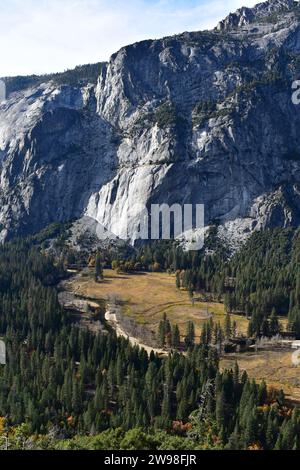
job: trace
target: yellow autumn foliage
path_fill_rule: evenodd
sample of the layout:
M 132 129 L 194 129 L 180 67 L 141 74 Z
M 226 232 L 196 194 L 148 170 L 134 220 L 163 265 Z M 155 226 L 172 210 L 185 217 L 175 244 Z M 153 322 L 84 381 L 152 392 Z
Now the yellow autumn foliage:
M 4 417 L 0 417 L 0 435 L 4 433 L 6 420 Z

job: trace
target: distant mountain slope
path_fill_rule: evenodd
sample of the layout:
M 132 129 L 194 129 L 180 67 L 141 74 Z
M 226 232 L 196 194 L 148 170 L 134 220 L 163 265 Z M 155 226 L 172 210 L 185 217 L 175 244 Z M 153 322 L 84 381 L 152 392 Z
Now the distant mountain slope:
M 133 239 L 139 225 L 139 215 L 135 205 L 137 201 L 148 206 L 152 203 L 205 203 L 206 225 L 218 221 L 221 236 L 243 239 L 253 230 L 265 227 L 298 225 L 300 220 L 300 108 L 292 104 L 292 82 L 300 77 L 300 9 L 298 3 L 290 0 L 270 0 L 251 9 L 241 9 L 226 19 L 213 31 L 186 33 L 158 40 L 145 41 L 125 47 L 113 55 L 109 63 L 101 65 L 98 81 L 94 83 L 94 68 L 91 79 L 81 81 L 65 75 L 62 83 L 54 77 L 30 80 L 27 87 L 13 85 L 7 101 L 0 105 L 0 232 L 2 241 L 14 235 L 35 232 L 54 221 L 63 221 L 87 215 L 96 219 L 119 236 L 125 231 L 125 221 L 119 218 L 119 208 L 128 205 L 131 209 L 130 235 Z
M 12 93 L 25 90 L 29 88 L 34 87 L 46 82 L 52 81 L 57 85 L 83 86 L 92 83 L 96 84 L 101 70 L 106 64 L 104 61 L 96 64 L 89 64 L 75 67 L 74 69 L 64 71 L 64 72 L 39 76 L 35 75 L 28 76 L 4 77 L 1 79 L 5 82 L 8 98 Z

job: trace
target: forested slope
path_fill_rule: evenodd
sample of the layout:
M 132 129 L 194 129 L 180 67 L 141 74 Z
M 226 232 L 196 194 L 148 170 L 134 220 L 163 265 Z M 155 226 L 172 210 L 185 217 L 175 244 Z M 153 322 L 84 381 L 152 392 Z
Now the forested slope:
M 21 435 L 25 446 L 64 447 L 78 447 L 87 446 L 98 448 L 108 445 L 104 435 L 88 440 L 77 437 L 75 441 L 59 443 L 61 439 L 92 435 L 121 427 L 124 431 L 109 431 L 116 437 L 109 446 L 120 448 L 124 446 L 125 432 L 138 427 L 141 431 L 131 431 L 147 440 L 141 446 L 156 448 L 163 446 L 170 448 L 242 448 L 255 447 L 269 449 L 299 449 L 300 418 L 298 413 L 285 407 L 283 393 L 267 389 L 265 382 L 258 386 L 237 370 L 220 372 L 218 366 L 219 358 L 210 326 L 203 330 L 200 345 L 191 346 L 186 356 L 174 352 L 164 359 L 153 355 L 148 357 L 145 351 L 131 347 L 127 340 L 117 338 L 112 331 L 96 335 L 73 324 L 72 319 L 59 307 L 55 285 L 63 274 L 63 268 L 36 246 L 32 246 L 32 240 L 7 244 L 0 249 L 0 335 L 5 338 L 7 349 L 7 365 L 0 368 L 0 400 L 1 432 L 8 431 L 13 445 L 17 445 L 16 435 Z M 203 394 L 207 389 L 205 408 L 201 406 Z M 158 432 L 150 438 L 149 434 L 153 428 Z M 33 441 L 33 434 L 41 435 Z M 160 429 L 168 434 L 158 434 Z

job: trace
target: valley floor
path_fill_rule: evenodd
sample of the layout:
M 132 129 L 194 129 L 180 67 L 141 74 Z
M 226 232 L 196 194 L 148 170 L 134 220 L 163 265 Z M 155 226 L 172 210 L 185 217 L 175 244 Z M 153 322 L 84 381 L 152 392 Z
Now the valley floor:
M 204 323 L 210 318 L 223 325 L 225 320 L 224 304 L 213 302 L 196 302 L 193 306 L 187 292 L 183 290 L 176 289 L 174 276 L 164 273 L 119 274 L 112 270 L 105 270 L 105 279 L 100 283 L 95 283 L 93 269 L 87 269 L 64 282 L 64 288 L 78 297 L 99 302 L 106 301 L 107 309 L 106 318 L 115 329 L 119 336 L 128 337 L 133 345 L 139 345 L 150 353 L 153 349 L 159 354 L 167 354 L 164 350 L 155 347 L 151 347 L 127 332 L 125 327 L 120 324 L 110 305 L 119 305 L 120 314 L 126 318 L 133 319 L 136 324 L 146 327 L 156 333 L 160 322 L 165 312 L 172 324 L 178 324 L 183 337 L 189 320 L 194 322 L 196 329 L 196 341 L 199 337 Z M 292 364 L 292 350 L 282 351 L 262 351 L 250 353 L 228 354 L 221 361 L 222 368 L 232 368 L 236 360 L 241 370 L 246 370 L 250 376 L 258 381 L 265 379 L 267 383 L 277 389 L 283 389 L 287 397 L 291 402 L 300 403 L 300 369 Z M 239 334 L 247 334 L 248 321 L 244 316 L 232 315 L 232 321 L 236 321 Z
M 87 270 L 73 278 L 69 283 L 69 288 L 78 295 L 86 298 L 104 301 L 109 301 L 112 297 L 121 304 L 123 315 L 133 319 L 139 324 L 146 325 L 156 332 L 165 312 L 172 324 L 178 324 L 182 335 L 185 336 L 187 321 L 193 321 L 196 328 L 196 336 L 200 336 L 203 324 L 211 317 L 217 322 L 224 324 L 225 318 L 224 305 L 220 303 L 199 301 L 193 305 L 186 291 L 177 289 L 175 285 L 175 276 L 164 273 L 119 274 L 112 270 L 105 270 L 105 278 L 103 282 L 99 283 L 94 282 L 92 270 Z M 237 322 L 239 333 L 247 333 L 248 320 L 244 317 L 232 315 L 232 320 Z
M 234 366 L 235 361 L 237 361 L 241 370 L 246 370 L 249 376 L 257 381 L 265 380 L 268 386 L 272 386 L 276 389 L 283 389 L 288 400 L 295 404 L 300 404 L 300 366 L 293 365 L 292 360 L 292 351 L 288 350 L 286 351 L 260 351 L 257 353 L 247 353 L 231 355 L 226 355 L 222 360 L 221 364 L 222 368 L 230 368 Z

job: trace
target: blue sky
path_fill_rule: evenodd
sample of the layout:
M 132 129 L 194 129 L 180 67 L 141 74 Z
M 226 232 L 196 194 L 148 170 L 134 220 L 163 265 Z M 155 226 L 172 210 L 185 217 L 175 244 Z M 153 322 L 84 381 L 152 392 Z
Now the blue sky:
M 0 76 L 48 73 L 72 68 L 76 65 L 106 60 L 122 46 L 148 38 L 157 38 L 181 32 L 212 28 L 229 13 L 242 6 L 253 6 L 258 0 L 109 0 L 0 0 Z

